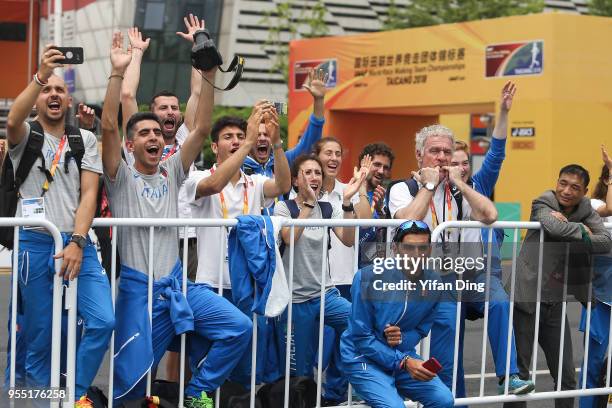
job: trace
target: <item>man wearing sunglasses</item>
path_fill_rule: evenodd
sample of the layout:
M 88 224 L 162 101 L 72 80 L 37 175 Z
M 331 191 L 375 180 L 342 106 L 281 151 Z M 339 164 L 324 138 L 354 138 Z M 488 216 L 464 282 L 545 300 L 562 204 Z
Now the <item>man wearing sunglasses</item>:
M 439 303 L 441 292 L 433 290 L 423 290 L 423 283 L 441 280 L 434 272 L 420 267 L 409 269 L 397 264 L 390 268 L 380 267 L 380 261 L 356 273 L 351 290 L 353 302 L 348 327 L 341 339 L 341 352 L 344 369 L 356 392 L 373 408 L 392 407 L 403 407 L 405 397 L 421 403 L 427 408 L 453 407 L 454 402 L 450 390 L 435 374 L 424 366 L 424 362 L 415 350 L 415 346 L 430 331 Z M 406 221 L 397 229 L 394 239 L 394 254 L 404 258 L 421 258 L 429 256 L 430 228 L 423 221 Z

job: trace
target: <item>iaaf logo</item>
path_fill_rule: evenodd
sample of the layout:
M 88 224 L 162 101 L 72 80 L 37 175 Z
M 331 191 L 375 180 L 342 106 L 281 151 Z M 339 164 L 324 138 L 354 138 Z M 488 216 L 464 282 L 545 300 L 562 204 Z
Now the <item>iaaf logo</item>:
M 543 73 L 544 61 L 544 41 L 540 40 L 530 41 L 490 45 L 486 46 L 485 77 L 496 77 L 526 75 L 537 75 Z

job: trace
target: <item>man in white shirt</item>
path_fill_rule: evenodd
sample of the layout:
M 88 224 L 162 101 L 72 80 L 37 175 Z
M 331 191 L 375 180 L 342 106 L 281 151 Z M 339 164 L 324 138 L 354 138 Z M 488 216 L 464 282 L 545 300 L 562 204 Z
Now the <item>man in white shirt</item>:
M 442 222 L 453 220 L 473 220 L 489 224 L 497 220 L 497 210 L 491 201 L 462 181 L 460 167 L 450 167 L 455 142 L 454 135 L 450 129 L 441 125 L 433 125 L 421 129 L 416 135 L 415 144 L 416 156 L 419 167 L 418 172 L 412 172 L 413 179 L 394 184 L 390 189 L 389 202 L 390 213 L 393 218 L 423 220 L 432 231 Z M 432 328 L 431 355 L 437 358 L 443 367 L 439 374 L 443 382 L 451 389 L 452 382 L 456 312 L 456 301 L 451 298 L 441 303 Z M 461 241 L 461 230 L 453 229 L 443 233 L 442 241 L 448 243 L 456 243 Z M 456 396 L 461 397 L 465 390 L 458 389 Z M 461 211 L 457 203 L 461 202 Z
M 211 147 L 216 156 L 216 163 L 210 170 L 193 172 L 187 180 L 184 186 L 187 198 L 191 201 L 193 218 L 234 218 L 241 215 L 260 215 L 263 207 L 272 205 L 275 198 L 287 192 L 291 186 L 291 178 L 288 163 L 282 146 L 278 116 L 271 104 L 264 101 L 257 103 L 247 123 L 243 119 L 232 117 L 222 117 L 213 126 L 211 133 Z M 198 266 L 196 283 L 205 283 L 218 290 L 232 302 L 227 253 L 227 243 L 228 229 L 220 227 L 198 228 Z M 275 179 L 258 174 L 247 176 L 240 168 L 257 140 L 259 127 L 263 121 L 273 144 L 275 168 Z M 267 335 L 272 329 L 268 325 L 268 319 L 261 317 L 258 321 L 258 343 L 261 347 L 258 351 L 258 360 L 263 361 L 258 366 L 258 371 L 262 372 L 266 356 L 264 347 L 267 343 Z M 244 356 L 232 375 L 232 379 L 246 385 L 250 383 L 251 360 L 250 355 Z

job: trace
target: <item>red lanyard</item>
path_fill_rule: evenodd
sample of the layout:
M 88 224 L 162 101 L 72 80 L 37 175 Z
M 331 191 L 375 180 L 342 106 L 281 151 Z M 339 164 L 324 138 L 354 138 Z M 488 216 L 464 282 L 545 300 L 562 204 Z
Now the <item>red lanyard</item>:
M 245 176 L 244 184 L 243 197 L 243 215 L 247 215 L 249 213 L 248 198 L 248 181 Z M 223 192 L 221 191 L 219 194 L 222 210 L 222 214 L 224 219 L 228 219 L 228 210 L 225 201 Z M 215 170 L 215 165 L 210 170 L 212 176 Z
M 452 222 L 452 206 L 450 190 L 448 183 L 445 183 L 445 191 L 444 195 L 448 210 L 448 220 Z M 433 200 L 433 196 L 429 203 L 432 219 L 432 227 L 435 228 L 437 227 L 439 223 Z M 445 221 L 444 219 L 441 221 Z
M 64 148 L 67 139 L 66 135 L 63 135 L 58 148 L 56 151 L 49 173 L 51 174 L 51 177 L 53 177 L 60 159 L 61 158 L 61 154 Z M 42 189 L 43 187 L 43 195 L 49 188 L 49 180 L 47 179 L 44 183 Z
M 177 151 L 178 144 L 176 141 L 171 150 L 169 150 L 167 154 L 163 157 L 161 161 L 167 160 L 169 158 Z

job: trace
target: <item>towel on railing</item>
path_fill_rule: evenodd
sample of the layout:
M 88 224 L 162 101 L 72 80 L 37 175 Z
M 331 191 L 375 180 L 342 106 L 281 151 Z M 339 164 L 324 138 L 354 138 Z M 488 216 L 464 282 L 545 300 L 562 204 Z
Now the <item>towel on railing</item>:
M 244 313 L 249 315 L 253 312 L 269 317 L 279 316 L 285 309 L 290 299 L 286 277 L 282 261 L 276 241 L 281 227 L 281 217 L 275 217 L 247 215 L 238 217 L 238 224 L 230 231 L 228 244 L 229 270 L 234 304 Z

